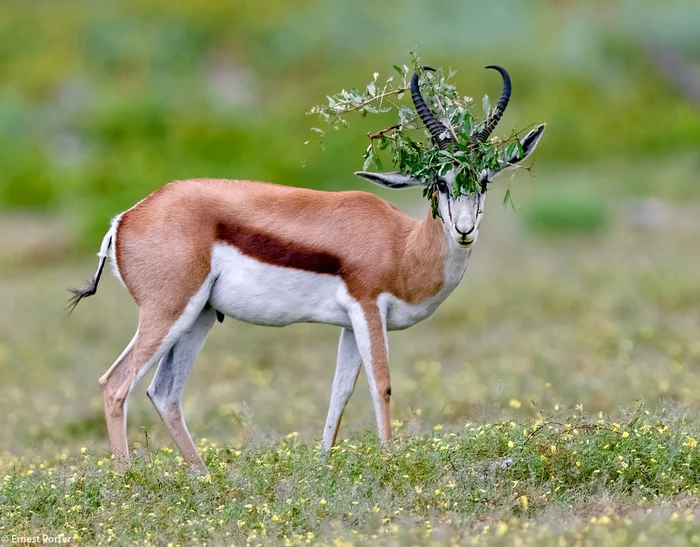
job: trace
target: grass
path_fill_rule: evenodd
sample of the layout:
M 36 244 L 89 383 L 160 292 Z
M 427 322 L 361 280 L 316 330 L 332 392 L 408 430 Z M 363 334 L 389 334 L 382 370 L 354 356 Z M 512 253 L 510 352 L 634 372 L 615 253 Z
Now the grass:
M 61 454 L 50 459 L 3 457 L 1 494 L 4 510 L 0 531 L 24 536 L 59 531 L 91 544 L 100 541 L 199 544 L 207 542 L 235 544 L 282 541 L 300 543 L 335 540 L 424 542 L 434 536 L 458 545 L 476 539 L 487 545 L 507 534 L 513 539 L 527 532 L 527 523 L 540 520 L 538 534 L 553 523 L 547 514 L 570 511 L 576 505 L 587 504 L 576 535 L 592 541 L 602 532 L 625 530 L 620 521 L 636 524 L 642 530 L 625 532 L 639 540 L 645 523 L 635 522 L 634 512 L 662 503 L 676 508 L 667 517 L 681 535 L 699 532 L 694 520 L 700 508 L 695 497 L 700 489 L 700 460 L 697 447 L 700 427 L 673 412 L 654 415 L 640 409 L 622 424 L 605 419 L 589 421 L 572 414 L 563 421 L 471 425 L 452 432 L 436 425 L 431 436 L 407 435 L 399 424 L 397 440 L 381 447 L 372 433 L 340 444 L 328 455 L 317 445 L 298 443 L 296 432 L 282 439 L 236 448 L 202 440 L 199 445 L 211 473 L 193 477 L 172 449 L 141 450 L 135 466 L 122 477 L 113 471 L 111 458 L 83 449 L 76 455 Z
M 538 238 L 519 225 L 525 215 L 500 208 L 500 195 L 492 196 L 464 283 L 429 321 L 390 336 L 395 442 L 379 447 L 366 382 L 362 376 L 342 422 L 340 447 L 327 456 L 318 447 L 333 375 L 337 329 L 321 325 L 297 325 L 283 329 L 268 329 L 227 321 L 215 327 L 186 387 L 184 411 L 211 472 L 202 478 L 188 474 L 144 393 L 147 380 L 135 389 L 129 405 L 129 435 L 135 454 L 134 468 L 121 477 L 112 472 L 97 380 L 125 346 L 135 329 L 135 308 L 117 281 L 105 275 L 99 292 L 68 317 L 64 312 L 67 290 L 93 273 L 95 259 L 10 268 L 4 260 L 0 281 L 0 417 L 0 535 L 63 534 L 85 544 L 222 544 L 335 543 L 541 545 L 693 544 L 700 539 L 699 473 L 700 341 L 696 323 L 700 298 L 696 183 L 674 180 L 663 223 L 640 223 L 617 198 L 628 195 L 638 174 L 599 169 L 614 184 L 604 198 L 609 221 L 604 229 L 560 238 Z M 525 212 L 554 185 L 580 185 L 585 170 L 569 170 L 570 182 L 557 170 L 539 172 L 537 196 L 515 181 L 515 197 Z M 25 237 L 25 224 L 12 241 Z

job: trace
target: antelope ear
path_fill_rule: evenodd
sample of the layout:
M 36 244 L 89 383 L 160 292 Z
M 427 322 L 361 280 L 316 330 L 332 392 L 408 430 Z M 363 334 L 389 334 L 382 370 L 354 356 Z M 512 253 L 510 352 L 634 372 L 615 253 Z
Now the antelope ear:
M 414 187 L 423 185 L 421 181 L 412 177 L 397 172 L 385 173 L 378 173 L 359 171 L 354 174 L 381 186 L 392 189 L 400 189 Z
M 536 148 L 546 128 L 546 124 L 540 124 L 537 128 L 532 130 L 524 137 L 519 141 L 522 149 L 522 157 L 517 150 L 512 157 L 508 159 L 507 163 L 500 161 L 500 168 L 496 171 L 489 169 L 485 169 L 480 173 L 479 182 L 484 186 L 492 181 L 495 177 L 521 162 L 532 154 Z
M 541 124 L 535 129 L 530 131 L 526 136 L 522 138 L 520 142 L 522 149 L 522 156 L 519 157 L 515 156 L 509 159 L 508 164 L 512 165 L 522 161 L 532 154 L 537 146 L 543 134 L 547 124 Z

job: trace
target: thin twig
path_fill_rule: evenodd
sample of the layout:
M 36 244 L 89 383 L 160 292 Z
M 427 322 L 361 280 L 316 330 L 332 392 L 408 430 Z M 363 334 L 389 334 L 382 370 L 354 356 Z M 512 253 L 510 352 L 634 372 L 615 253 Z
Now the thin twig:
M 406 87 L 402 87 L 371 97 L 351 108 L 340 111 L 336 111 L 333 120 L 328 125 L 328 130 L 334 128 L 337 123 L 341 118 L 342 115 L 359 110 L 370 104 L 378 99 L 381 101 L 385 97 L 396 95 L 406 92 L 410 88 Z M 325 133 L 318 142 L 322 145 L 325 135 Z
M 375 140 L 373 139 L 379 138 L 383 136 L 387 133 L 391 131 L 400 129 L 403 127 L 402 124 L 397 124 L 392 126 L 385 129 L 379 131 L 375 133 L 369 132 L 367 134 L 370 140 Z
M 410 89 L 406 87 L 404 88 L 398 88 L 372 97 L 355 106 L 354 107 L 344 111 L 344 113 L 354 111 L 360 109 L 374 101 L 378 99 L 382 99 L 387 96 L 396 95 L 403 93 Z
M 374 96 L 350 108 L 340 111 L 336 112 L 335 117 L 329 126 L 329 128 L 332 128 L 340 117 L 342 115 L 351 112 L 359 110 L 379 99 L 380 100 L 384 98 L 393 95 L 397 95 L 406 92 L 410 88 L 398 88 L 391 91 L 382 93 L 379 95 Z

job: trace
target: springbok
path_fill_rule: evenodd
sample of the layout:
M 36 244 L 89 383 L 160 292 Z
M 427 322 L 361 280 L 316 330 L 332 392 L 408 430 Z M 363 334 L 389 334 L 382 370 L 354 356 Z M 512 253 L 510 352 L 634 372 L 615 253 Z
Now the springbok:
M 98 269 L 90 282 L 73 292 L 72 305 L 95 293 L 108 255 L 114 270 L 139 307 L 138 329 L 129 345 L 99 380 L 111 447 L 119 470 L 130 464 L 126 430 L 126 405 L 132 388 L 154 364 L 159 363 L 147 393 L 185 460 L 193 467 L 206 469 L 186 426 L 181 407 L 184 384 L 215 320 L 227 316 L 258 325 L 282 326 L 300 322 L 328 323 L 341 327 L 335 375 L 322 442 L 327 451 L 334 445 L 344 409 L 353 391 L 362 363 L 368 378 L 380 440 L 391 439 L 390 406 L 391 389 L 386 331 L 404 329 L 430 316 L 462 280 L 482 220 L 485 192 L 456 196 L 451 188 L 455 175 L 453 169 L 436 180 L 439 216 L 416 220 L 371 193 L 354 191 L 326 192 L 244 180 L 193 179 L 169 183 L 113 219 L 100 247 Z M 442 147 L 455 143 L 424 102 L 419 89 L 417 73 L 411 80 L 411 96 L 417 112 L 436 143 Z M 483 191 L 497 173 L 523 160 L 535 150 L 545 128 L 541 125 L 521 139 L 522 153 L 509 158 L 498 171 L 484 170 L 479 179 Z M 505 84 L 497 106 L 481 132 L 472 136 L 472 140 L 486 141 L 510 99 L 511 85 L 507 72 L 498 66 Z M 359 176 L 390 189 L 420 186 L 421 182 L 403 174 L 358 172 Z

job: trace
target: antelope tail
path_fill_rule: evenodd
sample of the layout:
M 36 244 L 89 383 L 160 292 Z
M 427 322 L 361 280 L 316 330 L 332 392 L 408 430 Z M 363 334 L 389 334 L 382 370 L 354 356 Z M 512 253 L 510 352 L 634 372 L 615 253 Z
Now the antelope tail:
M 107 259 L 109 250 L 113 243 L 116 227 L 117 226 L 113 225 L 104 237 L 98 255 L 99 261 L 97 270 L 92 279 L 80 288 L 69 289 L 73 296 L 70 298 L 67 309 L 69 313 L 73 311 L 78 304 L 83 298 L 91 296 L 95 294 Z

